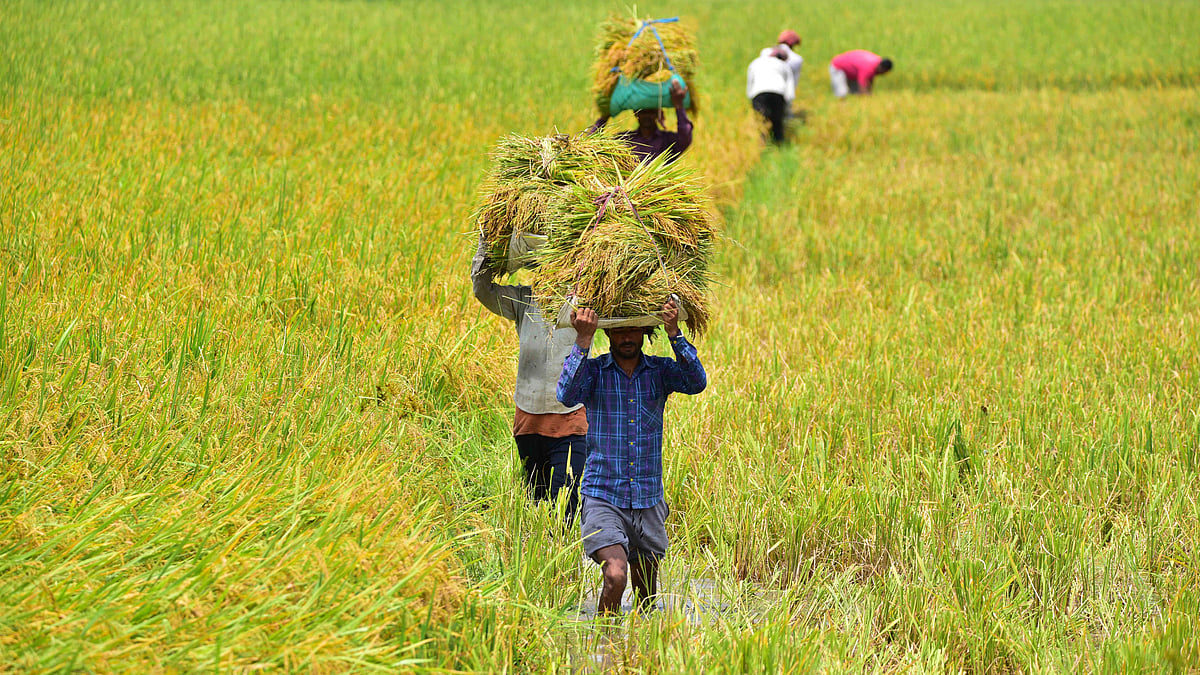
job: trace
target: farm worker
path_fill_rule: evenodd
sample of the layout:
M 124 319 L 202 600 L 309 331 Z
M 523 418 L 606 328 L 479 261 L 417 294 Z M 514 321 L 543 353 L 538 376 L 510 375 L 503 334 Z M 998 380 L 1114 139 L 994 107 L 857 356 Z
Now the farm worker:
M 618 613 L 627 578 L 632 582 L 639 607 L 652 607 L 657 590 L 657 566 L 669 547 L 664 522 L 670 510 L 664 500 L 662 455 L 663 415 L 667 398 L 670 393 L 697 394 L 704 390 L 708 381 L 696 351 L 679 330 L 677 304 L 668 300 L 661 316 L 676 359 L 647 355 L 642 352 L 643 338 L 655 328 L 633 327 L 606 329 L 611 352 L 596 358 L 587 358 L 599 320 L 594 310 L 584 308 L 572 312 L 571 321 L 578 334 L 558 381 L 558 399 L 565 405 L 585 404 L 589 421 L 587 465 L 583 476 L 580 519 L 585 553 L 602 567 L 603 584 L 597 612 Z
M 661 127 L 665 115 L 660 107 L 634 111 L 639 126 L 636 130 L 619 133 L 616 137 L 626 142 L 641 162 L 668 152 L 668 161 L 673 161 L 691 145 L 693 127 L 684 110 L 685 89 L 677 81 L 672 83 L 670 90 L 671 102 L 676 112 L 677 132 L 669 132 Z M 596 132 L 603 128 L 609 120 L 609 116 L 602 116 L 589 128 L 588 132 Z
M 778 47 L 769 51 L 767 55 L 759 56 L 750 63 L 747 73 L 747 86 L 746 95 L 751 101 L 753 108 L 770 124 L 774 142 L 778 144 L 783 143 L 785 135 L 785 119 L 794 98 L 795 84 L 791 70 L 787 63 L 787 54 L 782 48 Z
M 875 76 L 891 72 L 893 65 L 892 61 L 865 50 L 853 50 L 834 57 L 830 66 L 830 75 L 833 92 L 836 97 L 843 98 L 850 94 L 870 94 Z
M 485 267 L 486 245 L 481 236 L 478 252 L 473 261 L 472 278 L 475 297 L 489 311 L 515 323 L 519 341 L 519 350 L 514 397 L 515 408 L 512 434 L 524 469 L 527 486 L 534 500 L 555 500 L 562 490 L 567 490 L 565 519 L 568 525 L 573 522 L 578 503 L 578 480 L 583 472 L 586 449 L 587 416 L 581 405 L 562 406 L 556 398 L 556 384 L 566 355 L 576 340 L 574 328 L 556 329 L 542 317 L 529 286 L 496 285 L 492 272 Z
M 781 32 L 778 37 L 776 47 L 769 47 L 765 48 L 761 51 L 760 56 L 767 56 L 771 55 L 772 51 L 777 48 L 783 48 L 787 56 L 787 64 L 791 70 L 793 75 L 793 81 L 798 83 L 803 64 L 803 58 L 794 50 L 801 44 L 801 37 L 794 31 L 789 29 Z

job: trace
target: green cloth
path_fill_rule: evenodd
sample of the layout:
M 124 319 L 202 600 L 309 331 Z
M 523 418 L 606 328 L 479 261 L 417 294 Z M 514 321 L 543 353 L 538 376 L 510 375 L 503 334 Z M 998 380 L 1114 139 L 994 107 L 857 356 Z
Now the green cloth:
M 680 75 L 673 75 L 668 81 L 661 83 L 652 83 L 641 80 L 630 78 L 622 74 L 611 96 L 609 113 L 612 117 L 624 110 L 631 110 L 650 109 L 671 107 L 670 88 L 672 82 L 677 81 L 686 89 L 686 85 Z M 690 93 L 685 93 L 684 108 L 690 107 Z

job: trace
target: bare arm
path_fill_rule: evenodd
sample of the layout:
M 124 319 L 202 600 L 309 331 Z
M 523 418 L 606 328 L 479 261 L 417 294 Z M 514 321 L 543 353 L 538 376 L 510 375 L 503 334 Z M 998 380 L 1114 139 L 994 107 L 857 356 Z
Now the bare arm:
M 519 292 L 517 287 L 497 284 L 494 281 L 494 274 L 486 265 L 487 245 L 481 233 L 477 252 L 473 260 L 471 274 L 474 294 L 478 301 L 487 309 L 493 313 L 511 320 L 516 320 L 515 301 Z
M 677 134 L 674 149 L 676 153 L 681 153 L 691 146 L 693 126 L 688 118 L 684 109 L 684 98 L 687 91 L 677 82 L 673 82 L 671 88 L 671 100 L 676 111 L 677 121 Z
M 872 89 L 873 81 L 875 74 L 874 72 L 868 72 L 864 69 L 860 67 L 857 77 L 859 84 L 860 91 L 864 94 L 870 94 Z

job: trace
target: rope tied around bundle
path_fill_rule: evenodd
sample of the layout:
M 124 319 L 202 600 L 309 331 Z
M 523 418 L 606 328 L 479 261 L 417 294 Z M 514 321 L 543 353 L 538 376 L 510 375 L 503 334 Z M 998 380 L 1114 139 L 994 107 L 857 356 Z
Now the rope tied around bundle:
M 643 20 L 640 26 L 626 45 L 627 49 L 643 33 L 646 28 L 650 29 L 659 45 L 662 54 L 668 70 L 674 74 L 676 73 L 675 69 L 671 61 L 664 44 L 654 24 L 659 24 L 674 23 L 679 21 L 678 17 Z M 620 72 L 620 67 L 614 66 L 610 72 Z
M 598 207 L 597 211 L 588 227 L 580 238 L 580 242 L 592 232 L 604 217 L 614 197 L 623 196 L 637 222 L 650 240 L 654 242 L 653 234 L 643 221 L 634 202 L 622 185 L 617 185 L 591 200 Z M 654 244 L 653 249 L 660 269 L 663 273 L 665 279 L 671 279 L 662 257 L 658 245 Z M 577 268 L 576 282 L 572 285 L 572 295 L 574 295 L 583 272 L 582 262 Z

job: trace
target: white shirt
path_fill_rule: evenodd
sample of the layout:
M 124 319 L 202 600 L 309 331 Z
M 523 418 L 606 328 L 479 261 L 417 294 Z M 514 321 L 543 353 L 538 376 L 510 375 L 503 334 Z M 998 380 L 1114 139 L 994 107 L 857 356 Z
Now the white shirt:
M 795 90 L 794 81 L 791 68 L 783 61 L 770 55 L 759 57 L 752 61 L 747 72 L 747 97 L 752 99 L 760 93 L 772 93 L 781 94 L 788 103 L 793 102 Z
M 793 81 L 798 83 L 803 64 L 803 58 L 797 54 L 785 43 L 779 43 L 778 47 L 784 49 L 787 55 L 787 64 L 792 71 L 793 75 Z M 759 56 L 769 56 L 774 47 L 763 48 Z
M 490 311 L 515 322 L 519 340 L 519 348 L 514 403 L 524 412 L 535 414 L 565 414 L 583 406 L 564 407 L 557 399 L 556 389 L 566 356 L 570 353 L 578 334 L 573 328 L 556 329 L 543 319 L 529 286 L 509 286 L 494 283 L 492 274 L 483 269 L 484 251 L 482 247 L 473 261 L 472 278 L 475 297 Z

